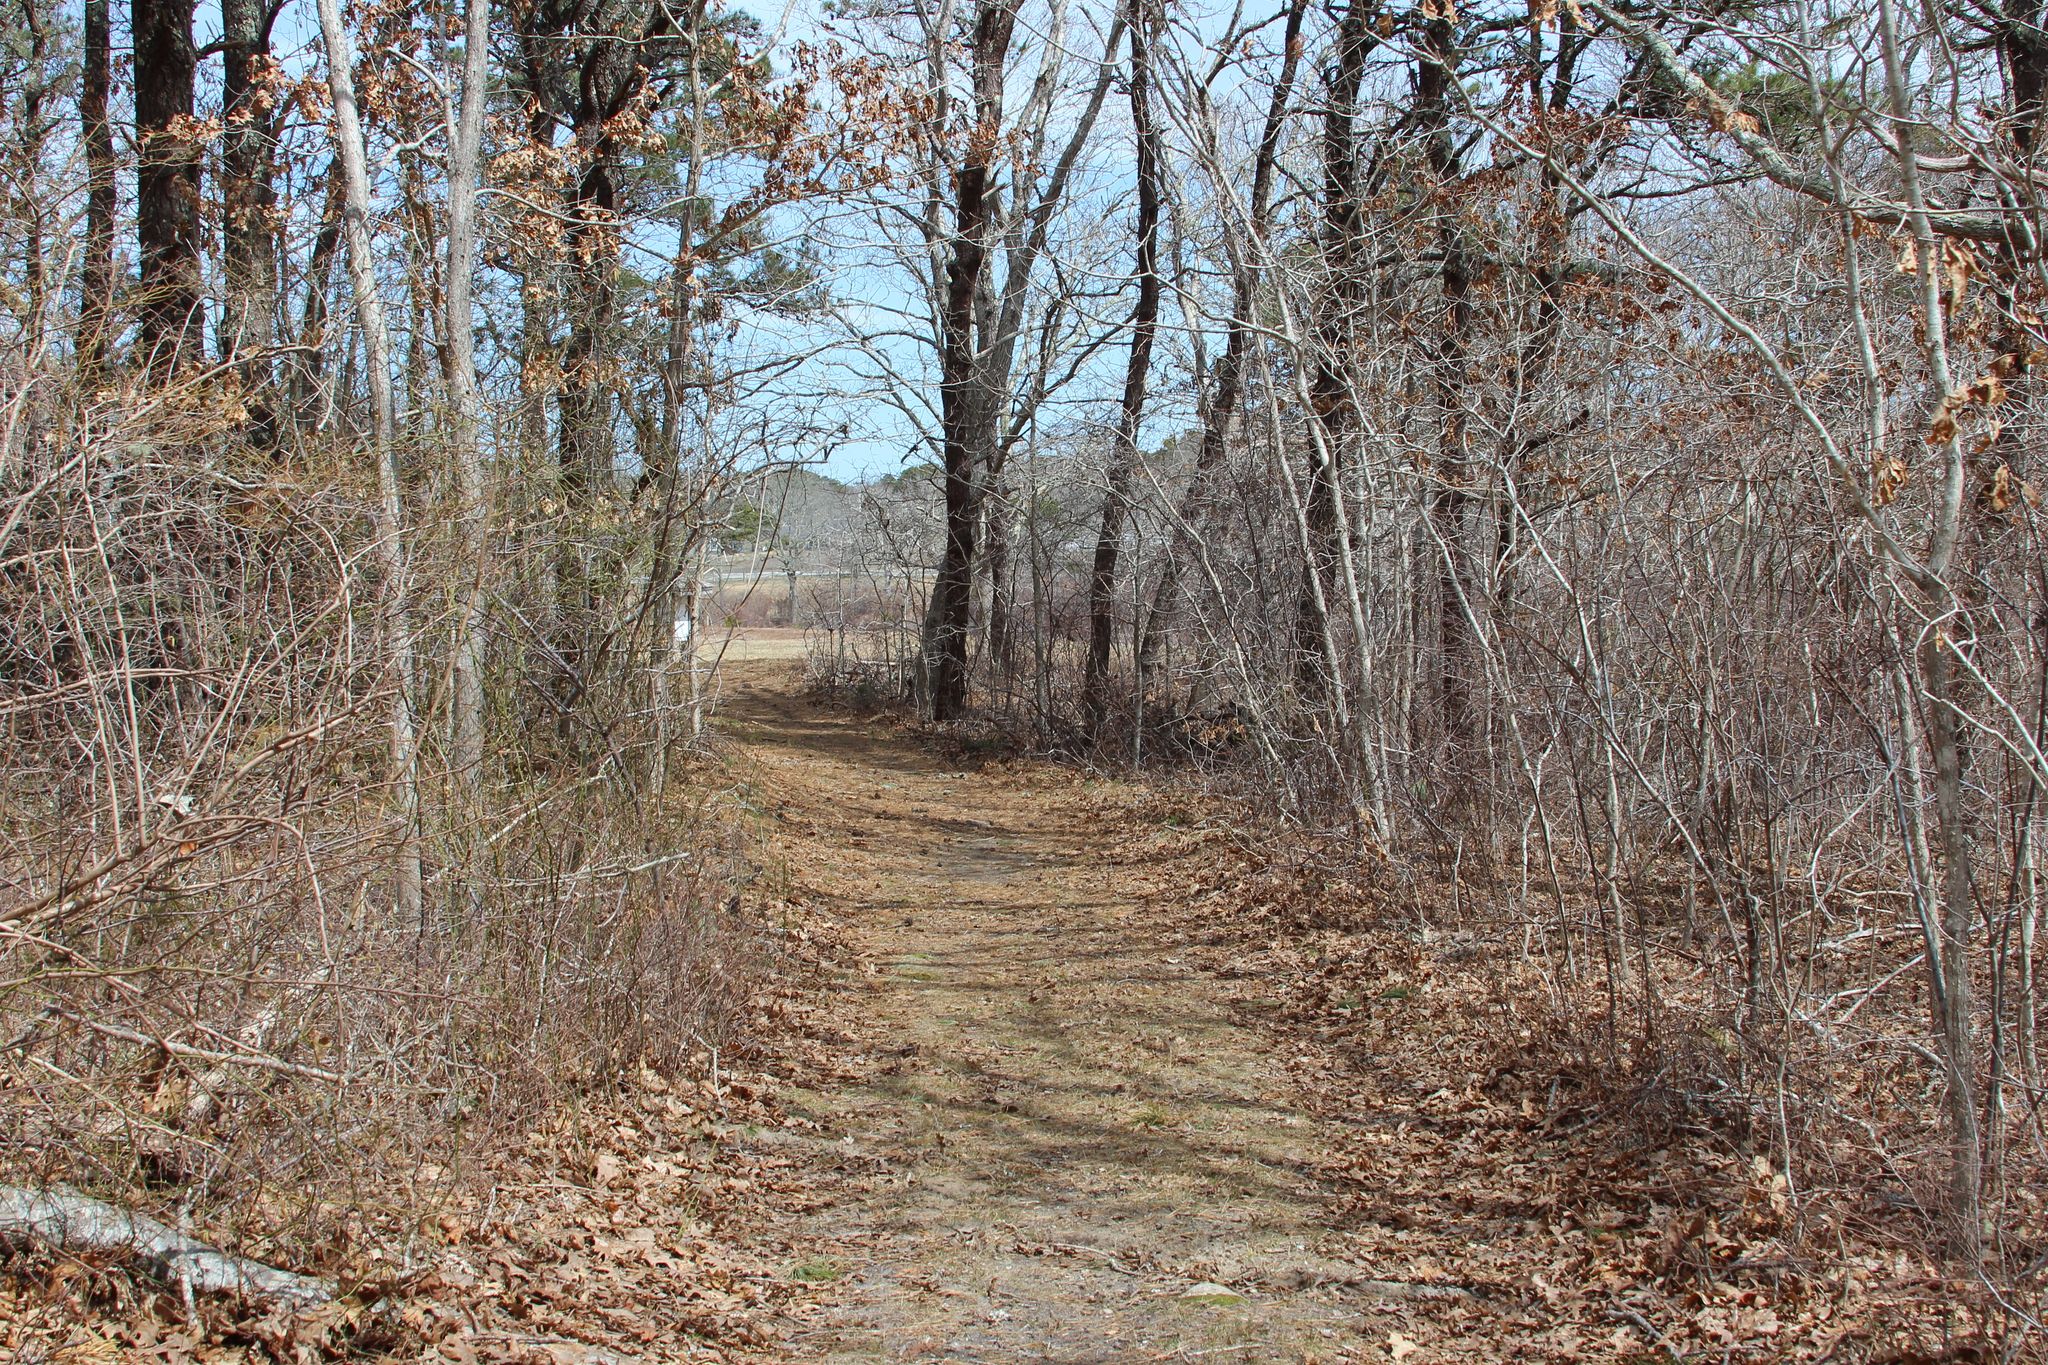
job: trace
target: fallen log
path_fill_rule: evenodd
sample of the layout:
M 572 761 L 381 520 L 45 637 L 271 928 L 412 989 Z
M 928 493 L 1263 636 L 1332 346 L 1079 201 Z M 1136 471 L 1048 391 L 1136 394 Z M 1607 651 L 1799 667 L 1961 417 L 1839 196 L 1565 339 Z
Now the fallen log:
M 62 1185 L 45 1188 L 0 1187 L 0 1242 L 36 1244 L 66 1254 L 97 1254 L 136 1262 L 167 1284 L 200 1293 L 228 1295 L 254 1301 L 278 1302 L 295 1307 L 311 1307 L 333 1300 L 335 1288 L 321 1280 L 289 1272 L 219 1250 L 151 1218 L 84 1195 Z

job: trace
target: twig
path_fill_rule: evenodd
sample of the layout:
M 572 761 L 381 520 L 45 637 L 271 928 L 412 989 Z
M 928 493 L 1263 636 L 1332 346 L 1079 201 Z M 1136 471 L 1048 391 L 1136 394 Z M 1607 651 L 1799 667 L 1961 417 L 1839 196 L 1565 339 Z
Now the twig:
M 1054 1243 L 1045 1243 L 1049 1249 L 1065 1252 L 1070 1254 L 1091 1256 L 1100 1259 L 1114 1271 L 1130 1276 L 1139 1276 L 1142 1272 L 1131 1267 L 1114 1255 L 1095 1248 L 1076 1244 Z
M 1644 1333 L 1654 1345 L 1662 1348 L 1676 1362 L 1682 1362 L 1686 1357 L 1672 1345 L 1667 1336 L 1656 1328 L 1640 1313 L 1627 1307 L 1613 1307 L 1608 1310 L 1609 1316 L 1624 1319 Z
M 200 1048 L 90 1019 L 71 1011 L 59 1010 L 59 1016 L 105 1036 L 157 1048 L 170 1055 L 220 1064 L 243 1066 L 340 1084 L 346 1083 L 347 1078 L 341 1074 L 321 1068 L 288 1062 L 268 1056 L 224 1053 Z

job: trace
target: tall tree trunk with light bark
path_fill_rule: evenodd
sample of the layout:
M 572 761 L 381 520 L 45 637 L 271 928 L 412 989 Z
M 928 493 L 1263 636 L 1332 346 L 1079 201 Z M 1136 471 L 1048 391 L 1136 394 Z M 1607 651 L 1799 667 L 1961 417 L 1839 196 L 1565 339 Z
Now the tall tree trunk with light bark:
M 353 81 L 353 51 L 336 0 L 317 0 L 328 66 L 328 86 L 333 108 L 333 136 L 343 184 L 342 230 L 357 317 L 363 341 L 372 420 L 371 456 L 376 472 L 375 528 L 382 572 L 381 617 L 391 655 L 393 682 L 388 751 L 400 844 L 394 875 L 394 898 L 402 918 L 418 922 L 423 910 L 418 759 L 414 714 L 415 666 L 407 592 L 407 561 L 402 493 L 397 470 L 397 426 L 390 343 L 376 275 L 367 155 Z
M 473 793 L 479 779 L 484 747 L 485 584 L 488 580 L 489 509 L 481 442 L 482 411 L 474 350 L 473 287 L 477 236 L 476 208 L 488 70 L 489 0 L 466 0 L 460 105 L 449 131 L 447 241 L 444 332 L 451 426 L 450 441 L 459 499 L 462 586 L 451 668 L 451 765 L 460 784 Z

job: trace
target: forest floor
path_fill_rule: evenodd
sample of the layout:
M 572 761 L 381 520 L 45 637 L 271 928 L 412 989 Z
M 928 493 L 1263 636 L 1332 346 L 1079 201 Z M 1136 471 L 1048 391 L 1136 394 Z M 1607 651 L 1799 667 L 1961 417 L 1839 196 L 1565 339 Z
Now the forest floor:
M 113 1326 L 25 1328 L 27 1304 L 0 1285 L 0 1356 L 45 1361 L 318 1359 L 333 1353 L 554 1365 L 654 1361 L 1095 1362 L 1890 1361 L 1976 1360 L 1982 1315 L 1935 1267 L 1902 1204 L 1861 1177 L 1795 1198 L 1743 1133 L 1677 1101 L 1682 1084 L 1632 1080 L 1580 1041 L 1598 1006 L 1566 999 L 1509 945 L 1430 929 L 1434 911 L 1333 882 L 1314 855 L 1285 860 L 1216 799 L 1040 763 L 803 697 L 780 652 L 730 657 L 711 781 L 726 785 L 759 837 L 760 874 L 745 895 L 766 923 L 766 978 L 736 1047 L 703 1055 L 696 1079 L 631 1071 L 530 1135 L 469 1156 L 465 1172 L 417 1171 L 388 1201 L 407 1230 L 380 1309 L 363 1290 L 319 1321 L 194 1324 L 140 1305 Z M 55 1266 L 35 1299 L 109 1300 Z
M 762 806 L 770 891 L 814 952 L 808 972 L 783 984 L 780 1011 L 797 1043 L 764 1065 L 781 1125 L 758 1138 L 800 1200 L 763 1206 L 790 1276 L 813 1291 L 774 1307 L 774 1359 L 992 1362 L 1949 1359 L 1971 1320 L 1925 1259 L 1822 1222 L 1827 1259 L 1812 1257 L 1813 1228 L 1793 1236 L 1785 1184 L 1746 1146 L 1682 1124 L 1651 1133 L 1572 1069 L 1535 970 L 1378 906 L 1351 923 L 1318 880 L 1270 868 L 1215 802 L 919 737 L 887 717 L 863 717 L 797 696 L 766 664 L 738 665 L 721 723 Z
M 1133 1361 L 1213 1354 L 1245 1361 L 1350 1357 L 1371 1341 L 1378 1319 L 1357 1309 L 1414 1293 L 1456 1303 L 1459 1291 L 1429 1284 L 1360 1292 L 1367 1271 L 1343 1256 L 1332 1191 L 1315 1167 L 1333 1136 L 1296 1090 L 1291 1044 L 1239 1021 L 1227 990 L 1148 909 L 1147 877 L 1126 865 L 1101 793 L 1059 769 L 1003 763 L 974 765 L 911 743 L 892 726 L 809 705 L 762 683 L 731 696 L 722 725 L 742 745 L 772 812 L 771 857 L 790 897 L 825 915 L 856 956 L 821 1012 L 860 1062 L 782 1091 L 781 1102 L 839 1176 L 837 1196 L 791 1232 L 819 1278 L 843 1281 L 830 1306 L 787 1338 L 790 1351 L 831 1360 Z

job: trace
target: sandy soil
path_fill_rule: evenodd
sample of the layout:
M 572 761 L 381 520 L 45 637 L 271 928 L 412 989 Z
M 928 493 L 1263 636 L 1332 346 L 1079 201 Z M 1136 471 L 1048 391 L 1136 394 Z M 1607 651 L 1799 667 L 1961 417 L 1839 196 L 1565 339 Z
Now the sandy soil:
M 760 667 L 735 670 L 722 723 L 755 764 L 788 893 L 829 914 L 866 962 L 833 987 L 840 1022 L 866 1062 L 852 1082 L 784 1092 L 781 1103 L 817 1126 L 841 1191 L 792 1234 L 813 1255 L 796 1273 L 841 1283 L 831 1309 L 796 1332 L 791 1353 L 824 1360 L 1119 1361 L 1214 1358 L 1243 1362 L 1353 1359 L 1364 1345 L 1360 1305 L 1401 1291 L 1359 1282 L 1357 1269 L 1329 1256 L 1331 1196 L 1302 1156 L 1327 1145 L 1321 1122 L 1300 1101 L 1272 1041 L 1235 1023 L 1223 985 L 1162 945 L 1100 826 L 1103 801 L 1074 775 L 1030 766 L 961 767 L 903 737 L 893 726 L 804 704 Z

